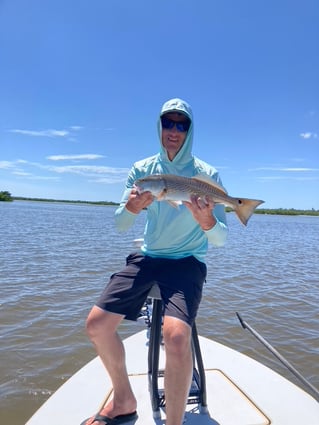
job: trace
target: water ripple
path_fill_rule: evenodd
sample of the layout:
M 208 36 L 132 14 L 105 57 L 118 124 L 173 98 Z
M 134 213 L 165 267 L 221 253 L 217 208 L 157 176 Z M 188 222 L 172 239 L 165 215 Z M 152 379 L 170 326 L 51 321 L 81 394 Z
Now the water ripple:
M 108 276 L 123 266 L 125 256 L 131 251 L 133 239 L 141 237 L 144 217 L 140 216 L 135 227 L 125 234 L 118 235 L 113 226 L 114 207 L 15 202 L 11 204 L 0 203 L 0 229 L 3 242 L 0 246 L 1 308 L 0 384 L 2 421 L 22 425 L 35 409 L 70 376 L 95 355 L 84 331 L 85 317 L 104 286 Z M 241 328 L 234 312 L 239 311 L 245 320 L 273 345 L 315 386 L 319 387 L 318 365 L 319 355 L 319 263 L 318 242 L 319 218 L 312 217 L 253 216 L 246 229 L 241 225 L 232 214 L 228 214 L 230 233 L 226 247 L 218 248 L 210 247 L 207 259 L 208 274 L 197 322 L 200 333 L 239 350 L 263 362 L 291 380 L 296 381 L 250 333 Z M 135 332 L 140 325 L 125 323 L 121 327 L 122 336 L 127 336 Z

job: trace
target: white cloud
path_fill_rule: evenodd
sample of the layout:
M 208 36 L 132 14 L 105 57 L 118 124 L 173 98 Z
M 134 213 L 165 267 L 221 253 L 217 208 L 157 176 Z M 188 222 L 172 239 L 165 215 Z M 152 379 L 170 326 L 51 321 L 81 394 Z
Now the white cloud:
M 293 175 L 283 175 L 279 176 L 265 176 L 257 177 L 257 180 L 262 182 L 271 181 L 280 181 L 284 180 L 293 181 L 318 181 L 319 179 L 319 175 L 318 177 L 314 176 L 305 176 L 297 175 L 299 176 Z
M 304 139 L 310 139 L 312 138 L 317 139 L 318 137 L 317 133 L 311 132 L 303 132 L 305 133 L 300 133 L 300 137 Z
M 45 167 L 48 169 L 55 172 L 60 173 L 65 173 L 80 174 L 90 176 L 99 175 L 103 174 L 108 175 L 125 174 L 126 177 L 130 169 L 124 168 L 116 168 L 104 166 L 77 165 L 67 165 L 69 166 Z
M 55 176 L 45 176 L 33 175 L 29 176 L 31 177 L 27 177 L 31 180 L 35 180 L 52 181 L 56 181 L 60 180 L 60 178 Z
M 15 167 L 14 163 L 13 163 L 9 161 L 0 161 L 0 169 L 8 169 L 13 168 Z
M 319 168 L 301 167 L 284 167 L 275 166 L 271 167 L 260 167 L 249 171 L 264 171 L 268 172 L 269 170 L 269 175 L 260 176 L 256 178 L 258 180 L 262 182 L 281 181 L 315 181 L 319 180 L 319 176 L 317 173 L 319 172 Z
M 53 155 L 46 157 L 46 159 L 54 161 L 69 160 L 92 160 L 101 158 L 105 157 L 103 155 L 93 154 L 76 154 L 74 155 Z
M 25 170 L 20 167 L 24 165 L 27 167 L 34 167 L 42 169 L 48 169 L 48 167 L 42 166 L 40 164 L 27 162 L 29 161 L 19 159 L 15 161 L 0 161 L 0 169 L 9 170 L 9 173 L 15 176 L 30 180 L 58 180 L 61 178 L 57 176 L 42 176 L 36 175 L 31 172 Z
M 55 138 L 64 137 L 62 138 L 68 137 L 70 141 L 74 141 L 75 140 L 70 137 L 72 136 L 72 132 L 77 132 L 83 129 L 84 127 L 76 125 L 74 125 L 69 127 L 69 129 L 63 129 L 59 130 L 55 129 L 35 130 L 19 129 L 12 129 L 8 130 L 8 132 L 22 135 L 38 137 L 46 137 Z
M 18 178 L 32 180 L 61 180 L 63 174 L 78 175 L 90 182 L 105 184 L 111 184 L 115 182 L 122 182 L 126 180 L 129 169 L 127 168 L 120 168 L 104 166 L 84 165 L 77 165 L 55 166 L 35 162 L 31 162 L 20 159 L 16 161 L 0 161 L 0 169 L 8 170 L 8 172 Z M 38 170 L 42 170 L 44 175 L 38 175 Z
M 89 182 L 105 184 L 111 184 L 121 182 L 127 181 L 126 180 L 127 175 L 123 175 L 117 174 L 119 175 L 108 176 L 110 177 L 105 177 L 94 179 L 90 179 L 88 180 Z
M 315 168 L 297 167 L 261 167 L 253 169 L 249 170 L 251 171 L 272 171 L 291 172 L 315 172 L 319 171 L 319 168 Z
M 71 126 L 69 127 L 71 130 L 78 131 L 84 128 L 85 127 L 79 126 Z
M 23 171 L 20 171 L 16 170 L 18 171 L 13 171 L 12 175 L 13 174 L 19 176 L 25 176 L 25 177 L 33 175 L 31 173 Z
M 30 130 L 16 129 L 12 129 L 7 131 L 9 131 L 9 132 L 23 135 L 39 137 L 49 137 L 53 138 L 58 137 L 64 137 L 69 136 L 70 132 L 67 130 L 57 130 L 53 129 L 41 130 Z

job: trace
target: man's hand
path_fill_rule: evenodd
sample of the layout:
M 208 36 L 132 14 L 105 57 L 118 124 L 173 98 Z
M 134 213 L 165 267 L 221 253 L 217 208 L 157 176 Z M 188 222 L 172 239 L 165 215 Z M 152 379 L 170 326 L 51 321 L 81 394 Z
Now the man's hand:
M 207 199 L 203 199 L 195 195 L 191 196 L 191 202 L 184 201 L 183 203 L 191 212 L 194 218 L 199 224 L 204 231 L 210 230 L 216 223 L 216 219 L 212 212 L 216 204 L 211 200 Z
M 152 203 L 154 199 L 153 195 L 149 191 L 141 193 L 141 194 L 134 188 L 133 188 L 129 196 L 128 200 L 126 204 L 126 209 L 129 211 L 134 214 L 138 214 L 144 208 L 145 208 Z

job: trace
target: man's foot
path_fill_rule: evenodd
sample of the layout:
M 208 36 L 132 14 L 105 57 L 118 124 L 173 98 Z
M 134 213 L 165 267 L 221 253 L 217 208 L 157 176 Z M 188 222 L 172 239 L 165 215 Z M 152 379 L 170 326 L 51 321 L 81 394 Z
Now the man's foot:
M 114 405 L 113 400 L 111 400 L 109 404 L 102 408 L 96 415 L 92 417 L 87 419 L 80 424 L 83 425 L 95 425 L 114 424 L 112 425 L 120 424 L 134 420 L 137 416 L 136 411 L 136 401 L 132 402 L 127 402 L 122 406 Z
M 80 425 L 85 425 L 91 421 L 94 421 L 90 423 L 93 425 L 97 424 L 102 425 L 100 424 L 107 425 L 118 425 L 126 423 L 134 420 L 137 418 L 137 414 L 135 410 L 134 412 L 128 414 L 118 415 L 112 418 L 109 417 L 105 415 L 102 415 L 99 413 L 92 418 L 88 419 L 90 420 L 86 420 Z

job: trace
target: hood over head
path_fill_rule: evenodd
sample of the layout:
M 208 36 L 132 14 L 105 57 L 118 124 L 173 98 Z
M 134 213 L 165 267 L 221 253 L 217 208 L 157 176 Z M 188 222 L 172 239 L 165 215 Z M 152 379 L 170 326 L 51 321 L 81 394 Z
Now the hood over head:
M 187 102 L 183 100 L 178 98 L 173 98 L 164 103 L 161 109 L 158 121 L 158 132 L 161 146 L 160 153 L 162 160 L 166 162 L 174 163 L 174 165 L 185 165 L 191 161 L 193 157 L 192 154 L 193 132 L 193 115 L 192 110 L 190 106 Z M 171 112 L 175 112 L 180 113 L 188 117 L 191 123 L 184 143 L 180 150 L 172 161 L 169 160 L 166 151 L 163 147 L 162 142 L 162 133 L 161 116 Z

